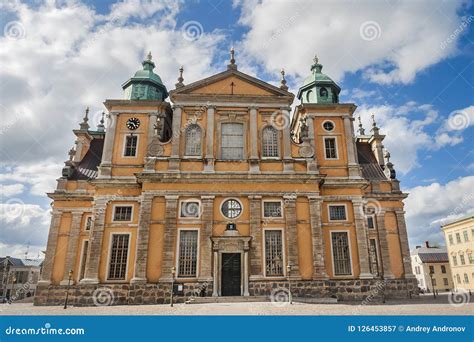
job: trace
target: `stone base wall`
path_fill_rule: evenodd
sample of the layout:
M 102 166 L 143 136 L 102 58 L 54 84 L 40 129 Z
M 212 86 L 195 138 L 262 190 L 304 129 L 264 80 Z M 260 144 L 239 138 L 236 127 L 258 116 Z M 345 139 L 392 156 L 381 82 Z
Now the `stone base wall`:
M 357 301 L 380 302 L 384 295 L 386 299 L 405 298 L 418 295 L 418 288 L 415 279 L 403 279 L 381 280 L 372 279 L 373 280 L 301 280 L 291 281 L 291 291 L 293 298 L 336 298 L 340 301 Z M 159 283 L 157 284 L 109 284 L 87 285 L 71 285 L 69 289 L 68 305 L 75 306 L 139 305 L 144 304 L 169 304 L 171 283 Z M 273 300 L 279 300 L 278 296 L 288 296 L 289 281 L 249 281 L 249 292 L 251 296 L 266 296 Z M 34 304 L 39 306 L 52 305 L 64 305 L 66 294 L 67 286 L 55 285 L 41 286 L 37 288 Z M 183 288 L 183 292 L 174 296 L 174 302 L 182 303 L 191 297 L 212 296 L 212 283 L 206 282 L 197 282 L 195 283 L 179 283 Z

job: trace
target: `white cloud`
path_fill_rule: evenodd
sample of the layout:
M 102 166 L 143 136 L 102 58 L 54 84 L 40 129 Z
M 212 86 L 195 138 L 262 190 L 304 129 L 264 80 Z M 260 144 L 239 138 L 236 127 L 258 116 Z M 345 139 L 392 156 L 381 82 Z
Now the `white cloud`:
M 3 197 L 10 197 L 18 195 L 24 192 L 24 185 L 20 183 L 17 184 L 13 184 L 7 185 L 0 184 L 0 196 Z
M 318 54 L 327 74 L 338 80 L 347 72 L 363 70 L 366 77 L 375 82 L 383 84 L 412 82 L 418 73 L 446 58 L 456 52 L 456 42 L 463 33 L 458 34 L 447 44 L 441 45 L 459 26 L 462 22 L 457 13 L 463 1 L 403 1 L 385 2 L 311 1 L 307 0 L 293 1 L 275 1 L 235 0 L 233 5 L 242 7 L 240 23 L 249 27 L 249 32 L 244 36 L 243 46 L 267 71 L 274 72 L 284 66 L 288 73 L 303 77 L 307 76 L 314 54 Z
M 443 185 L 437 182 L 424 186 L 419 186 L 409 189 L 403 189 L 410 194 L 405 201 L 406 216 L 408 231 L 412 244 L 419 244 L 426 240 L 445 244 L 443 235 L 440 229 L 441 225 L 446 223 L 453 219 L 461 217 L 474 211 L 474 176 L 458 178 Z

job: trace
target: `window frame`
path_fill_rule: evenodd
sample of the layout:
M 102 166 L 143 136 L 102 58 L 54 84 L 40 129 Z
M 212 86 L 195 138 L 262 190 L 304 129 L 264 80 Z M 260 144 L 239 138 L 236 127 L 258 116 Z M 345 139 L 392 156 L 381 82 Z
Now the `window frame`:
M 375 214 L 366 214 L 365 217 L 366 215 L 366 219 L 367 229 L 370 230 L 376 230 L 376 223 Z M 373 219 L 372 220 L 372 225 L 373 225 L 372 229 L 371 227 L 369 227 L 368 221 L 369 223 L 369 218 Z
M 83 239 L 81 245 L 80 255 L 79 268 L 78 270 L 76 279 L 77 281 L 78 282 L 85 278 L 86 272 L 87 271 L 85 268 L 85 262 L 87 262 L 87 257 L 89 254 L 90 244 L 90 240 L 88 239 Z M 86 260 L 84 260 L 84 250 L 86 242 L 87 242 L 88 246 L 88 248 L 87 252 L 85 256 Z M 84 265 L 84 276 L 85 277 L 81 278 L 82 269 Z
M 242 201 L 241 202 L 238 198 L 232 197 L 227 197 L 229 198 L 224 198 L 220 203 L 219 209 L 221 214 L 225 219 L 230 220 L 234 220 L 238 218 L 243 214 L 244 208 Z M 225 215 L 222 210 L 223 204 L 229 200 L 233 200 L 237 201 L 240 205 L 241 206 L 241 210 L 239 214 L 236 217 L 230 218 Z
M 333 277 L 336 278 L 341 278 L 354 277 L 352 261 L 353 261 L 351 245 L 351 239 L 350 230 L 331 230 L 330 233 L 331 258 Z M 350 274 L 338 275 L 336 275 L 335 268 L 334 256 L 333 241 L 333 233 L 340 233 L 342 232 L 347 234 L 348 243 L 349 255 Z
M 90 232 L 92 230 L 93 224 L 93 215 L 91 214 L 87 214 L 83 217 L 85 217 L 84 225 L 83 227 L 83 231 Z M 91 221 L 91 225 L 89 229 L 87 228 L 88 226 L 88 222 L 89 218 Z
M 261 212 L 262 218 L 267 219 L 276 219 L 274 220 L 283 219 L 284 217 L 284 209 L 283 200 L 277 199 L 274 200 L 270 199 L 264 199 L 266 200 L 262 200 L 262 205 Z M 281 215 L 279 216 L 265 216 L 265 207 L 264 209 L 265 203 L 269 203 L 271 202 L 275 203 L 278 202 L 280 203 L 280 211 Z
M 191 198 L 189 199 L 184 199 L 179 201 L 179 215 L 178 215 L 180 219 L 189 220 L 197 220 L 201 218 L 202 212 L 202 203 L 200 199 Z M 198 217 L 182 216 L 182 205 L 188 202 L 197 202 L 199 207 L 198 213 Z
M 468 231 L 466 230 L 463 231 L 463 236 L 464 242 L 469 242 L 469 240 Z
M 122 204 L 116 203 L 112 205 L 112 222 L 117 223 L 129 223 L 133 222 L 134 216 L 134 207 L 136 207 L 132 204 Z M 116 220 L 115 217 L 116 207 L 131 207 L 131 213 L 130 220 Z
M 270 227 L 268 228 L 263 228 L 263 235 L 262 233 L 263 242 L 262 240 L 263 246 L 263 266 L 262 264 L 263 270 L 263 274 L 265 278 L 275 279 L 287 277 L 286 261 L 286 257 L 285 234 L 285 229 L 282 227 Z M 281 232 L 281 236 L 282 260 L 283 265 L 282 266 L 283 271 L 283 275 L 267 275 L 266 266 L 266 242 L 265 244 L 266 231 L 279 231 Z
M 199 278 L 200 272 L 200 229 L 197 227 L 179 227 L 177 237 L 176 254 L 175 261 L 176 279 L 182 280 L 191 279 L 195 279 Z M 196 263 L 196 276 L 182 276 L 184 277 L 179 276 L 180 252 L 180 248 L 181 232 L 184 231 L 197 231 L 197 240 Z
M 267 125 L 262 128 L 261 133 L 261 159 L 264 160 L 277 160 L 281 159 L 280 146 L 280 131 L 271 125 Z M 276 147 L 277 155 L 275 156 L 266 156 L 264 155 L 265 149 L 265 142 L 264 140 L 265 130 L 272 130 L 275 134 L 276 132 Z
M 341 204 L 335 203 L 328 203 L 327 206 L 328 218 L 328 222 L 347 222 L 348 220 L 348 215 L 347 204 L 345 203 L 339 203 Z M 332 220 L 331 218 L 331 214 L 330 207 L 334 207 L 336 206 L 344 206 L 345 214 L 345 219 L 343 220 Z
M 247 127 L 245 122 L 243 121 L 238 121 L 236 120 L 232 121 L 224 120 L 226 121 L 221 121 L 219 124 L 219 141 L 218 156 L 219 160 L 226 161 L 243 161 L 247 160 Z M 242 126 L 242 158 L 238 159 L 238 158 L 234 159 L 230 158 L 224 158 L 223 153 L 223 126 L 227 124 L 238 124 Z
M 184 145 L 183 158 L 191 159 L 195 158 L 196 159 L 202 158 L 203 154 L 203 136 L 204 136 L 203 132 L 203 128 L 197 123 L 192 123 L 188 125 L 187 126 L 184 132 L 184 137 L 185 137 L 184 141 Z M 191 155 L 193 154 L 187 154 L 188 138 L 188 130 L 193 127 L 195 127 L 199 128 L 199 135 L 200 133 L 199 140 L 199 154 Z
M 136 133 L 128 133 L 124 135 L 122 151 L 122 158 L 132 159 L 138 157 L 138 149 L 140 141 L 140 135 Z M 135 149 L 135 155 L 131 156 L 127 156 L 126 154 L 127 138 L 132 137 L 132 136 L 137 138 L 137 141 Z
M 324 120 L 321 124 L 321 126 L 325 132 L 330 132 L 328 133 L 334 132 L 334 131 L 336 127 L 336 125 L 334 121 L 327 119 L 328 120 Z M 331 130 L 327 130 L 324 126 L 325 122 L 326 124 L 327 122 L 331 123 L 333 125 L 333 129 Z
M 338 147 L 337 136 L 324 136 L 323 139 L 323 146 L 324 159 L 327 160 L 339 160 L 339 151 Z M 336 156 L 335 158 L 331 158 L 327 156 L 326 149 L 326 140 L 334 140 L 335 144 L 335 152 Z
M 109 241 L 107 261 L 106 276 L 106 280 L 107 282 L 126 283 L 127 281 L 130 262 L 131 239 L 132 233 L 130 232 L 126 232 L 114 231 L 109 233 Z M 124 279 L 110 279 L 109 275 L 110 271 L 112 252 L 113 236 L 115 235 L 128 235 L 127 261 L 126 266 Z

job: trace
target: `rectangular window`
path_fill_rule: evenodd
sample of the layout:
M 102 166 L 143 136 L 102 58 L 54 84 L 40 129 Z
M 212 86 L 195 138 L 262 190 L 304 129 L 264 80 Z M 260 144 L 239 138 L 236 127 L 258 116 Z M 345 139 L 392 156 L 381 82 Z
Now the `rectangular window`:
M 112 234 L 111 250 L 110 255 L 110 260 L 108 278 L 110 280 L 126 280 L 126 275 L 129 244 L 129 234 Z
M 282 205 L 281 201 L 264 201 L 263 204 L 263 216 L 266 218 L 270 218 L 274 217 L 276 218 L 280 218 L 283 216 L 282 209 Z
M 83 279 L 85 275 L 85 272 L 87 260 L 87 256 L 89 244 L 89 240 L 85 240 L 83 244 L 82 254 L 81 261 L 79 276 L 79 280 Z
M 420 267 L 419 266 L 415 266 L 415 272 L 418 276 L 420 273 Z
M 435 270 L 434 271 L 434 266 L 429 266 L 429 270 L 430 274 L 434 274 Z
M 178 268 L 178 277 L 197 277 L 197 264 L 198 242 L 198 230 L 181 230 L 179 236 L 179 245 Z
M 455 256 L 453 256 L 453 265 L 456 266 L 457 266 L 457 257 Z
M 470 264 L 474 264 L 474 257 L 472 253 L 468 253 L 468 257 L 469 261 Z
M 124 152 L 124 156 L 128 157 L 132 157 L 136 156 L 137 150 L 138 136 L 134 135 L 129 135 L 131 136 L 126 136 L 125 148 Z
M 114 221 L 131 221 L 132 215 L 132 206 L 116 206 L 114 210 Z
M 341 275 L 352 275 L 350 252 L 348 236 L 347 232 L 331 232 L 332 239 L 331 237 L 333 259 L 334 267 L 334 273 L 336 276 Z
M 469 279 L 467 273 L 464 273 L 464 283 L 468 284 L 469 283 Z
M 443 283 L 446 287 L 447 286 L 449 285 L 448 278 L 443 278 Z
M 92 226 L 92 216 L 88 216 L 86 219 L 85 230 L 87 231 L 91 230 Z
M 336 138 L 324 138 L 325 150 L 325 155 L 326 159 L 337 159 L 338 157 L 337 153 Z
M 332 221 L 345 221 L 346 219 L 346 207 L 343 205 L 329 205 L 329 220 Z
M 468 233 L 467 231 L 463 231 L 463 233 L 464 241 L 467 242 L 469 241 Z
M 200 210 L 201 210 L 199 201 L 182 201 L 181 204 L 180 213 L 180 217 L 183 218 L 199 218 L 200 216 Z
M 433 287 L 436 286 L 437 286 L 437 284 L 436 279 L 432 279 L 432 283 Z
M 243 131 L 244 129 L 243 124 L 237 123 L 223 123 L 221 127 L 222 132 L 221 151 L 221 158 L 229 160 L 242 160 L 244 157 L 244 144 Z
M 456 233 L 456 241 L 457 243 L 461 243 L 462 242 L 461 239 L 460 233 Z
M 465 265 L 465 258 L 463 254 L 462 255 L 461 253 L 460 258 L 461 265 Z
M 371 266 L 371 273 L 376 276 L 378 276 L 379 272 L 378 271 L 378 263 L 377 248 L 377 244 L 376 239 L 370 239 L 369 249 Z
M 367 225 L 368 229 L 375 229 L 374 218 L 373 216 L 368 216 L 367 219 Z
M 449 237 L 449 241 L 450 245 L 453 245 L 454 243 L 453 237 L 450 233 Z
M 441 271 L 442 273 L 446 273 L 446 267 L 443 265 L 441 265 Z
M 283 253 L 282 230 L 265 230 L 265 260 L 266 276 L 284 276 L 283 264 L 284 262 L 283 257 Z

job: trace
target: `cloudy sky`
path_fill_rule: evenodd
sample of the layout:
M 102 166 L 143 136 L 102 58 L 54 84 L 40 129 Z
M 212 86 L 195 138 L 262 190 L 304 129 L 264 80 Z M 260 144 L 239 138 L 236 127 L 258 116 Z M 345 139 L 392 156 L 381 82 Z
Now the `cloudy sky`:
M 255 0 L 149 1 L 40 1 L 22 2 L 2 0 L 0 4 L 0 24 L 3 30 L 0 40 L 0 194 L 0 255 L 23 256 L 29 245 L 29 256 L 36 256 L 46 243 L 50 214 L 50 201 L 44 194 L 54 189 L 64 161 L 74 142 L 73 128 L 77 128 L 86 106 L 90 106 L 93 124 L 98 122 L 104 98 L 122 98 L 121 84 L 138 69 L 147 52 L 151 51 L 159 74 L 170 90 L 175 86 L 179 65 L 184 65 L 185 84 L 226 69 L 229 47 L 235 46 L 238 69 L 278 85 L 280 68 L 285 68 L 290 90 L 296 93 L 307 74 L 316 52 L 326 72 L 343 88 L 341 102 L 355 102 L 364 125 L 369 128 L 369 118 L 372 112 L 386 137 L 385 146 L 390 150 L 403 190 L 411 194 L 406 201 L 407 220 L 411 246 L 426 240 L 442 242 L 439 226 L 447 217 L 453 218 L 474 210 L 474 63 L 474 7 L 471 1 L 404 1 L 400 0 L 370 1 L 259 1 Z

